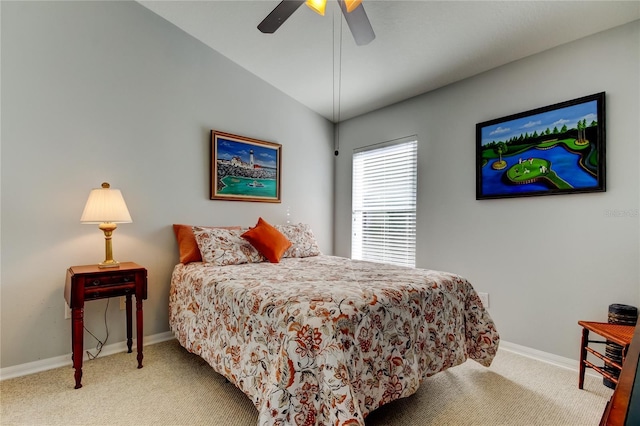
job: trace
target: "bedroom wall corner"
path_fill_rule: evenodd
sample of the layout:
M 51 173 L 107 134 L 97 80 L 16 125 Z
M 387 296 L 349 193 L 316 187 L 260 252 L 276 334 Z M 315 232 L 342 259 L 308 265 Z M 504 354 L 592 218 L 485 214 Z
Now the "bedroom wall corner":
M 418 134 L 418 182 L 417 266 L 456 272 L 468 278 L 477 290 L 490 293 L 490 312 L 504 341 L 577 360 L 580 332 L 577 320 L 607 321 L 608 304 L 623 303 L 640 307 L 640 221 L 637 213 L 640 206 L 639 132 L 640 96 L 640 20 L 630 23 L 523 59 L 395 105 L 341 123 L 341 157 L 337 164 L 336 186 L 350 188 L 351 154 L 355 148 L 411 134 Z M 596 93 L 606 91 L 607 192 L 599 193 L 479 201 L 475 199 L 475 124 L 481 122 Z M 337 195 L 335 237 L 336 254 L 348 256 L 350 251 L 350 189 Z
M 259 215 L 274 224 L 285 222 L 288 208 L 293 221 L 310 223 L 323 252 L 332 252 L 333 178 L 333 131 L 331 123 L 135 2 L 96 1 L 92 2 L 1 2 L 2 85 L 1 230 L 0 239 L 1 345 L 2 369 L 70 353 L 70 321 L 64 319 L 64 281 L 68 266 L 96 263 L 104 259 L 104 236 L 95 225 L 81 225 L 79 221 L 89 191 L 106 181 L 122 191 L 134 223 L 120 225 L 112 237 L 115 260 L 134 261 L 148 268 L 149 296 L 144 305 L 144 333 L 148 336 L 168 332 L 168 296 L 171 270 L 179 258 L 171 224 L 254 226 Z M 210 129 L 219 130 L 282 144 L 282 202 L 273 204 L 209 200 Z M 85 326 L 100 338 L 106 337 L 103 317 L 106 311 L 110 334 L 108 344 L 125 341 L 125 318 L 117 303 L 101 300 L 88 303 L 85 310 Z M 85 348 L 93 350 L 97 342 L 85 336 Z

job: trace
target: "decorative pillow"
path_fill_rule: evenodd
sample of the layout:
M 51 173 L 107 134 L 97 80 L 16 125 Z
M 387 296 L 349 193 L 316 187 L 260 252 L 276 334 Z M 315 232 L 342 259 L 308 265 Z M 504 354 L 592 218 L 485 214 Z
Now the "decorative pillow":
M 197 244 L 195 238 L 192 228 L 192 225 L 177 224 L 173 224 L 173 228 L 179 248 L 179 262 L 185 264 L 192 262 L 201 262 L 202 260 L 201 254 Z M 232 226 L 228 227 L 201 227 L 205 229 L 219 229 L 240 230 L 241 226 Z
M 253 246 L 242 239 L 240 230 L 215 228 L 208 228 L 193 226 L 193 232 L 204 263 L 220 266 L 231 265 L 255 262 L 262 262 L 264 259 Z
M 248 241 L 264 256 L 272 263 L 278 263 L 285 251 L 291 246 L 291 242 L 279 231 L 260 217 L 256 226 L 243 233 L 241 237 Z
M 317 256 L 321 254 L 313 233 L 310 226 L 307 224 L 298 223 L 300 224 L 278 225 L 274 226 L 288 238 L 292 243 L 291 247 L 283 255 L 284 258 L 291 257 L 306 257 Z

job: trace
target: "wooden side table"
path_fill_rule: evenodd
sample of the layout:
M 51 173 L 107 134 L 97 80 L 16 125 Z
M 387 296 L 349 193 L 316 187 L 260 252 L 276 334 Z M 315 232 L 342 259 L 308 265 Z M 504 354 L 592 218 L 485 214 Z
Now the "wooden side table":
M 100 268 L 96 265 L 71 266 L 67 271 L 64 296 L 72 312 L 72 352 L 73 366 L 75 370 L 75 389 L 81 388 L 83 354 L 84 348 L 83 344 L 84 330 L 83 322 L 85 301 L 122 296 L 126 296 L 127 341 L 128 353 L 132 353 L 132 294 L 136 297 L 137 354 L 138 368 L 142 368 L 143 352 L 143 312 L 142 301 L 147 298 L 147 270 L 138 264 L 131 262 L 123 262 L 116 268 Z
M 631 326 L 589 321 L 578 321 L 578 324 L 583 328 L 581 342 L 579 373 L 579 381 L 578 385 L 579 389 L 583 389 L 585 370 L 587 368 L 591 368 L 617 385 L 618 379 L 605 371 L 604 366 L 600 367 L 587 360 L 587 354 L 590 353 L 604 362 L 605 365 L 610 365 L 619 370 L 622 370 L 622 364 L 615 361 L 605 354 L 603 354 L 589 347 L 589 343 L 595 343 L 606 344 L 609 340 L 623 347 L 622 358 L 623 362 L 634 333 L 635 327 Z M 590 331 L 600 336 L 604 337 L 608 341 L 593 340 L 589 340 L 589 333 Z
M 640 321 L 638 319 L 634 332 L 619 378 L 616 388 L 610 400 L 607 404 L 600 423 L 601 426 L 616 426 L 635 425 L 640 424 L 640 382 L 638 369 L 640 357 Z

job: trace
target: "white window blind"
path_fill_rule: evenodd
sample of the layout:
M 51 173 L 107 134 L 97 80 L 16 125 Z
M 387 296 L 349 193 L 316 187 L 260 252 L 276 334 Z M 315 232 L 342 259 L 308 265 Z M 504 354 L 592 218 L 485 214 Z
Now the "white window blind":
M 352 259 L 372 261 L 415 267 L 417 160 L 417 140 L 410 138 L 401 142 L 353 153 L 352 234 Z

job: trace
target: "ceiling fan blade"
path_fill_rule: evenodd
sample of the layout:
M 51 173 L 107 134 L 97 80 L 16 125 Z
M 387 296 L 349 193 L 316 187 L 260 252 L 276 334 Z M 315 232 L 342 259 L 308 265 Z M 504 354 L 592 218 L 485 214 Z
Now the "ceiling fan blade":
M 262 33 L 274 33 L 306 0 L 283 0 L 272 11 L 257 27 Z
M 368 44 L 375 39 L 375 34 L 372 28 L 371 24 L 362 4 L 361 4 L 351 12 L 348 12 L 344 0 L 338 0 L 341 9 L 356 43 L 356 44 L 360 46 Z

